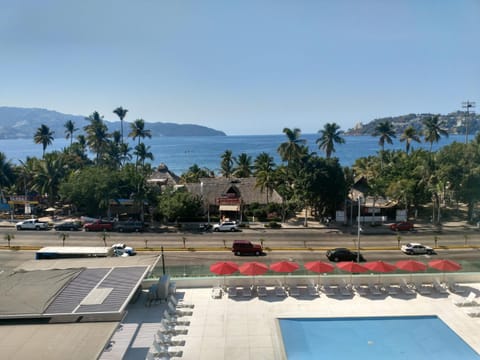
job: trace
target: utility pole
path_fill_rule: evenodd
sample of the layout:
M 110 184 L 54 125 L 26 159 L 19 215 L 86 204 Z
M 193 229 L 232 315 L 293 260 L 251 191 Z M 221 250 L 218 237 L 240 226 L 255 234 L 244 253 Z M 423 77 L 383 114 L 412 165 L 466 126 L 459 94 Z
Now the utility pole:
M 357 225 L 357 261 L 359 264 L 360 260 L 360 234 L 362 230 L 361 227 L 361 209 L 360 211 L 361 204 L 361 200 L 362 200 L 360 196 L 358 196 L 358 206 Z
M 466 145 L 468 143 L 469 123 L 469 112 L 470 108 L 474 108 L 476 105 L 476 103 L 472 101 L 468 101 L 462 102 L 462 108 L 466 109 L 466 115 L 464 123 L 465 123 L 465 141 Z

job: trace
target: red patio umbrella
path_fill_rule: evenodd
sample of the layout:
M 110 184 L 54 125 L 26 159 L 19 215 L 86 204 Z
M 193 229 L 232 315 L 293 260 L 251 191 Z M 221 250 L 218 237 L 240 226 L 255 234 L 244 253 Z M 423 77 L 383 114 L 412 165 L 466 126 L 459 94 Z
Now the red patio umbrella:
M 334 266 L 328 263 L 320 261 L 313 261 L 304 264 L 304 268 L 310 271 L 315 272 L 320 274 L 323 273 L 328 273 L 333 271 L 334 270 Z M 318 282 L 320 282 L 320 276 L 319 274 Z
M 378 281 L 380 284 L 380 273 L 392 272 L 398 269 L 393 265 L 380 260 L 377 261 L 368 262 L 362 265 L 366 267 L 366 268 L 372 271 L 377 272 L 379 273 Z
M 320 261 L 313 261 L 304 264 L 304 268 L 310 271 L 318 273 L 326 273 L 331 272 L 334 270 L 334 266 L 328 263 Z
M 445 272 L 451 272 L 460 270 L 462 268 L 461 265 L 456 262 L 449 260 L 443 259 L 439 259 L 441 260 L 435 260 L 431 261 L 428 263 L 429 267 L 439 270 L 443 272 L 443 281 L 445 281 Z
M 253 275 L 253 276 L 257 275 L 261 275 L 268 271 L 268 266 L 262 263 L 256 262 L 247 262 L 239 266 L 239 270 L 241 274 L 248 275 Z
M 461 269 L 461 265 L 456 262 L 450 260 L 442 259 L 440 260 L 435 260 L 431 261 L 428 263 L 429 267 L 445 272 L 453 271 L 457 271 Z
M 225 287 L 225 275 L 229 275 L 238 271 L 238 266 L 237 264 L 233 262 L 228 261 L 226 262 L 219 262 L 215 263 L 210 266 L 210 271 L 218 275 L 223 275 L 224 279 L 223 284 Z
M 367 272 L 369 269 L 355 262 L 351 261 L 349 262 L 340 262 L 336 264 L 337 268 L 341 269 L 341 270 L 350 272 L 351 273 L 360 273 Z
M 300 267 L 297 263 L 289 261 L 280 261 L 270 265 L 270 269 L 276 272 L 289 273 L 294 271 L 298 269 Z
M 254 284 L 254 276 L 259 275 L 261 275 L 268 271 L 268 266 L 262 263 L 256 262 L 247 262 L 239 266 L 239 270 L 241 274 L 248 275 L 252 275 L 253 277 L 253 282 L 252 287 Z
M 381 260 L 377 261 L 374 261 L 363 264 L 363 266 L 372 271 L 382 273 L 391 272 L 397 270 L 397 268 L 393 265 L 388 263 Z
M 425 271 L 427 267 L 427 265 L 421 262 L 413 260 L 403 260 L 395 262 L 395 265 L 398 269 L 411 272 L 411 273 L 415 272 L 418 272 Z M 410 277 L 410 281 L 412 281 L 412 279 L 413 275 L 411 274 Z
M 395 262 L 395 265 L 398 269 L 411 272 L 416 272 L 425 271 L 427 267 L 427 265 L 421 262 L 413 260 L 403 260 Z
M 225 262 L 219 262 L 215 263 L 210 266 L 210 271 L 218 275 L 229 275 L 238 271 L 239 268 L 237 264 L 233 262 L 227 261 Z
M 270 265 L 270 269 L 276 272 L 285 273 L 290 273 L 298 269 L 299 269 L 299 265 L 297 263 L 290 261 L 280 261 Z M 286 274 L 284 277 L 284 283 L 286 286 Z
M 351 261 L 349 262 L 340 262 L 336 264 L 337 268 L 341 269 L 341 270 L 349 272 L 352 274 L 350 278 L 350 282 L 351 284 L 352 280 L 353 273 L 361 273 L 366 272 L 369 270 L 367 268 L 355 262 Z

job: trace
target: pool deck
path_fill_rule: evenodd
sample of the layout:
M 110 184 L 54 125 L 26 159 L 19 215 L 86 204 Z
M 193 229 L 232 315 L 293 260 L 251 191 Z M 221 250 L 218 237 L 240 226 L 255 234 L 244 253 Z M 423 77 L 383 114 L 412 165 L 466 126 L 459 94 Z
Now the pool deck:
M 260 298 L 256 296 L 230 298 L 225 294 L 219 299 L 212 298 L 212 288 L 197 288 L 193 289 L 177 289 L 176 297 L 195 305 L 192 316 L 183 316 L 180 320 L 190 320 L 188 334 L 177 336 L 187 342 L 180 348 L 184 351 L 180 359 L 212 360 L 219 359 L 239 360 L 258 359 L 285 359 L 276 319 L 280 317 L 342 317 L 377 316 L 437 315 L 480 355 L 480 318 L 470 317 L 467 313 L 470 307 L 461 307 L 454 305 L 453 301 L 461 297 L 455 294 L 442 295 L 434 291 L 428 295 L 417 294 L 413 297 L 406 297 L 402 292 L 397 295 L 361 296 L 355 293 L 351 296 L 338 295 L 330 297 L 321 292 L 318 298 L 309 297 L 305 294 L 298 297 L 278 297 L 270 289 L 268 296 Z M 166 305 L 162 303 L 145 306 L 145 292 L 137 302 L 128 308 L 128 314 L 112 338 L 112 345 L 99 359 L 124 359 L 131 360 L 144 359 L 154 340 L 154 335 L 159 327 Z M 467 290 L 463 295 L 467 296 L 470 291 L 480 294 L 480 284 L 464 284 Z

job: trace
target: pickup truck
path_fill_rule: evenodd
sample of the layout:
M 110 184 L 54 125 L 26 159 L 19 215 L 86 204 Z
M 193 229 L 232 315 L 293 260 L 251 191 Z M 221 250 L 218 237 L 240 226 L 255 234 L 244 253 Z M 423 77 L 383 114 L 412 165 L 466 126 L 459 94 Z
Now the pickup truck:
M 48 230 L 50 225 L 46 222 L 42 222 L 37 219 L 29 219 L 27 220 L 21 221 L 15 224 L 16 229 L 19 230 Z
M 109 221 L 97 220 L 95 221 L 90 223 L 86 223 L 83 227 L 85 231 L 112 231 L 113 227 L 113 223 Z

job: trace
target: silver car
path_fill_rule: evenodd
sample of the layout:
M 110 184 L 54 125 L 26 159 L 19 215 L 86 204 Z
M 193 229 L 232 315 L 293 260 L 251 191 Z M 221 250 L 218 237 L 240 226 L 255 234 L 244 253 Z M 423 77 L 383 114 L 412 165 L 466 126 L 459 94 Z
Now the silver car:
M 434 251 L 431 247 L 425 246 L 419 243 L 409 243 L 405 245 L 402 245 L 401 249 L 404 253 L 408 255 L 423 254 L 432 254 L 435 252 Z
M 238 224 L 235 222 L 231 221 L 227 221 L 219 224 L 215 224 L 213 227 L 213 231 L 217 232 L 222 231 L 228 231 L 233 232 L 238 231 Z

